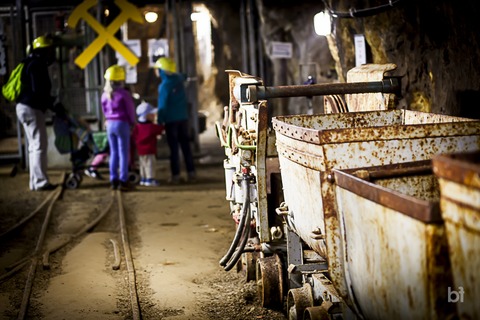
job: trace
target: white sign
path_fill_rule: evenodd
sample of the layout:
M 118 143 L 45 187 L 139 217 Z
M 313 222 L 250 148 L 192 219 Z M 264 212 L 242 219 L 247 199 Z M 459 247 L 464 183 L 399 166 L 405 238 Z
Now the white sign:
M 270 54 L 272 58 L 292 58 L 292 43 L 290 42 L 271 42 L 271 50 Z
M 137 83 L 137 70 L 136 66 L 131 66 L 123 56 L 116 51 L 117 64 L 123 66 L 126 72 L 126 78 L 125 82 L 129 84 Z M 140 39 L 130 39 L 128 40 L 124 40 L 123 42 L 137 57 L 141 57 L 141 43 Z
M 149 63 L 149 67 L 153 67 L 154 66 L 156 61 L 159 57 L 166 56 L 168 57 L 169 53 L 168 46 L 168 40 L 166 39 L 148 39 L 148 51 Z
M 365 40 L 364 35 L 360 34 L 356 34 L 354 35 L 355 55 L 356 63 L 356 67 L 366 64 L 366 51 Z

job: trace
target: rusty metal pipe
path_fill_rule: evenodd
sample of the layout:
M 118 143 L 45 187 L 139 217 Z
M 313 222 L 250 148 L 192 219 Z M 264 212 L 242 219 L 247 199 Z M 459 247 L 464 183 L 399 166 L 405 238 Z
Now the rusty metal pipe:
M 338 94 L 347 94 L 370 93 L 376 92 L 387 93 L 391 93 L 400 94 L 400 84 L 398 78 L 389 78 L 381 81 L 367 82 L 343 83 L 326 83 L 310 85 L 273 86 L 271 87 L 252 85 L 248 85 L 245 89 L 246 89 L 245 95 L 242 96 L 242 102 L 252 102 L 274 98 L 309 96 L 329 95 Z M 247 101 L 243 101 L 244 96 Z

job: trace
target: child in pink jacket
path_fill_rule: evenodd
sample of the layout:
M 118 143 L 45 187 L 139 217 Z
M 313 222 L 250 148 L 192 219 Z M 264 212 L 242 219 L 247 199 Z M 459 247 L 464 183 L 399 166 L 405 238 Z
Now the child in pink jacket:
M 137 151 L 139 156 L 139 166 L 141 179 L 140 181 L 140 185 L 147 186 L 158 186 L 159 182 L 155 177 L 155 168 L 157 145 L 157 136 L 163 134 L 165 128 L 161 125 L 155 124 L 155 115 L 157 111 L 153 106 L 146 102 L 142 102 L 137 108 L 136 111 L 138 118 L 138 122 L 134 128 L 132 133 L 132 137 L 135 142 Z

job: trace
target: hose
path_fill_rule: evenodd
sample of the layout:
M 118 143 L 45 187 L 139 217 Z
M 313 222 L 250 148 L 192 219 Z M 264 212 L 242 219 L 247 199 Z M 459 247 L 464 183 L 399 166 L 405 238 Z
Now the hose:
M 244 174 L 242 181 L 242 190 L 245 190 L 245 195 L 243 204 L 242 209 L 242 215 L 233 240 L 227 252 L 224 256 L 220 261 L 219 264 L 224 267 L 230 259 L 235 251 L 236 248 L 239 242 L 244 229 L 245 221 L 247 220 L 247 216 L 249 216 L 250 194 L 248 176 Z
M 250 230 L 250 221 L 251 219 L 250 214 L 250 210 L 248 210 L 247 217 L 247 218 L 244 225 L 242 229 L 243 231 L 243 237 L 241 242 L 239 246 L 234 253 L 233 257 L 230 260 L 226 266 L 224 267 L 225 271 L 229 271 L 232 267 L 236 265 L 241 256 L 244 251 L 247 242 L 249 238 Z

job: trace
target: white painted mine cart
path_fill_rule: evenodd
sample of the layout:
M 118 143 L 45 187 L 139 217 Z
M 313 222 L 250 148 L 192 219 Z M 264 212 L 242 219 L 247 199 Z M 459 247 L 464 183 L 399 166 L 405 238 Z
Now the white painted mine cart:
M 480 185 L 480 152 L 453 154 L 438 156 L 433 159 L 434 172 L 439 180 L 441 196 L 441 211 L 446 227 L 454 284 L 449 292 L 449 301 L 456 304 L 460 319 L 480 319 Z
M 346 244 L 342 232 L 335 201 L 335 180 L 332 170 L 378 166 L 425 160 L 429 160 L 435 155 L 442 153 L 460 152 L 480 149 L 480 121 L 462 118 L 405 110 L 390 110 L 333 114 L 281 116 L 273 117 L 273 125 L 276 135 L 276 146 L 278 151 L 283 190 L 287 211 L 285 218 L 289 227 L 311 248 L 327 261 L 328 275 L 335 289 L 332 294 L 347 304 L 354 313 L 361 315 L 365 306 L 355 299 L 355 294 L 352 289 L 350 275 L 345 272 Z M 364 281 L 374 281 L 373 275 L 363 273 Z M 290 271 L 309 269 L 302 266 L 295 268 L 290 266 Z M 403 237 L 402 228 L 396 228 L 399 239 Z M 410 288 L 412 297 L 417 297 L 416 288 Z M 312 278 L 316 279 L 319 270 L 312 270 Z M 314 291 L 314 298 L 322 294 Z M 382 319 L 388 319 L 390 314 L 385 314 Z M 388 248 L 389 243 L 383 243 L 384 248 Z M 314 284 L 312 287 L 315 291 L 318 286 Z M 356 228 L 369 228 L 363 225 Z M 375 296 L 383 292 L 374 292 Z
M 453 287 L 445 228 L 440 214 L 439 203 L 440 194 L 436 177 L 432 174 L 431 161 L 421 161 L 408 163 L 371 167 L 359 169 L 333 170 L 335 178 L 335 192 L 338 216 L 344 240 L 346 279 L 353 292 L 355 301 L 366 319 L 447 319 L 455 314 L 455 305 L 448 302 L 448 288 Z

